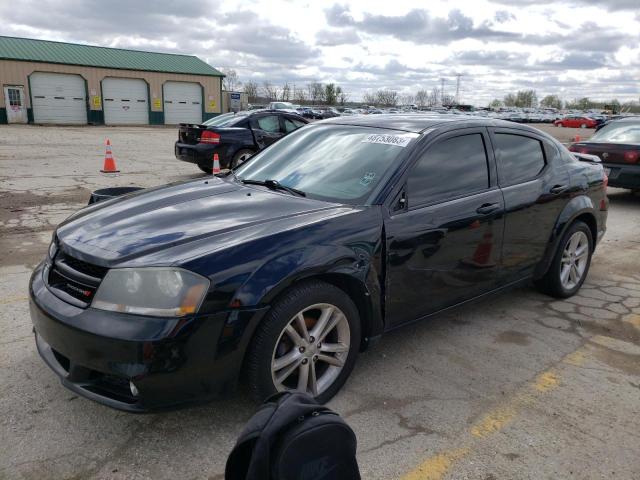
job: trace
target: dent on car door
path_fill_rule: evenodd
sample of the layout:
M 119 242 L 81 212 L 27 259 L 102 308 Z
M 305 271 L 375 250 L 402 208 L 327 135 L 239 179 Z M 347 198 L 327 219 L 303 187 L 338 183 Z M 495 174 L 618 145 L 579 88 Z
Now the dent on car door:
M 558 216 L 571 197 L 570 175 L 565 165 L 556 158 L 558 151 L 554 145 L 532 133 L 517 130 L 503 129 L 493 129 L 491 134 L 498 170 L 498 181 L 503 193 L 505 205 L 505 226 L 503 250 L 503 273 L 501 277 L 504 282 L 514 281 L 531 275 L 544 254 Z
M 256 143 L 260 149 L 265 148 L 279 139 L 283 136 L 282 126 L 281 125 L 279 115 L 260 115 L 253 119 L 252 120 L 252 127 Z
M 497 285 L 501 259 L 501 246 L 503 230 L 503 201 L 501 192 L 496 185 L 493 158 L 484 129 L 472 129 L 445 135 L 421 153 L 408 174 L 405 188 L 401 194 L 405 196 L 406 208 L 392 212 L 385 224 L 387 247 L 387 325 L 391 327 L 414 320 L 493 289 Z

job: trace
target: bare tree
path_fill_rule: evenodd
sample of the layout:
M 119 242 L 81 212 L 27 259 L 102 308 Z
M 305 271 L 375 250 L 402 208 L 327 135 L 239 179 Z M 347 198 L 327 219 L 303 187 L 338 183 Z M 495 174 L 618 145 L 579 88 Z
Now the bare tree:
M 287 82 L 286 81 L 282 87 L 280 94 L 280 100 L 283 101 L 290 101 L 291 97 L 291 88 Z
M 262 87 L 262 92 L 263 96 L 267 98 L 270 101 L 274 101 L 278 99 L 278 87 L 272 84 L 268 81 L 264 81 Z
M 340 86 L 340 91 L 338 95 L 338 100 L 340 104 L 340 105 L 344 106 L 347 102 L 349 97 L 349 94 L 344 91 Z
M 299 88 L 295 90 L 294 95 L 294 101 L 299 104 L 305 104 L 307 101 L 307 95 L 304 89 Z
M 395 106 L 398 101 L 398 95 L 397 91 L 388 89 L 381 89 L 376 92 L 377 103 L 386 106 Z
M 418 91 L 417 90 L 415 97 L 415 102 L 419 107 L 423 107 L 427 105 L 428 103 L 429 98 L 429 94 L 426 90 L 422 89 Z
M 258 100 L 259 88 L 258 84 L 256 82 L 252 81 L 248 81 L 244 83 L 244 92 L 247 94 L 249 103 L 250 102 L 255 102 Z
M 403 105 L 412 105 L 415 103 L 415 99 L 414 95 L 410 94 L 405 94 L 400 97 L 400 100 Z
M 307 85 L 308 95 L 309 100 L 314 104 L 318 104 L 324 102 L 325 98 L 325 88 L 323 84 L 319 82 L 312 82 Z
M 363 103 L 368 104 L 366 105 L 372 106 L 376 104 L 377 102 L 377 96 L 375 92 L 365 92 L 363 96 Z
M 223 79 L 223 89 L 229 91 L 235 91 L 241 87 L 242 83 L 239 79 L 236 71 L 233 69 L 227 68 L 229 69 L 221 69 L 222 73 L 226 76 Z

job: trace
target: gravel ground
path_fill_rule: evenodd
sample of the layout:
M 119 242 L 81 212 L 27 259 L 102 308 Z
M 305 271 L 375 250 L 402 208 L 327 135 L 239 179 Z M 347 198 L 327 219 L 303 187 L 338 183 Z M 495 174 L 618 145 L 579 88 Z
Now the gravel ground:
M 557 302 L 526 287 L 388 334 L 374 348 L 362 355 L 346 388 L 330 403 L 353 427 L 358 437 L 360 464 L 364 479 L 559 479 L 640 479 L 640 248 L 640 197 L 612 188 L 608 232 L 594 258 L 591 273 L 579 296 Z M 63 388 L 37 355 L 33 340 L 26 296 L 29 272 L 43 258 L 54 225 L 87 202 L 90 192 L 98 187 L 134 185 L 148 186 L 203 176 L 195 166 L 176 161 L 172 151 L 176 129 L 156 128 L 2 126 L 0 130 L 0 327 L 4 333 L 0 348 L 0 479 L 222 479 L 225 460 L 242 426 L 256 408 L 240 394 L 207 405 L 165 413 L 137 415 L 118 412 L 79 397 Z M 111 178 L 100 174 L 105 138 L 110 137 L 121 174 Z M 541 126 L 564 141 L 591 131 Z

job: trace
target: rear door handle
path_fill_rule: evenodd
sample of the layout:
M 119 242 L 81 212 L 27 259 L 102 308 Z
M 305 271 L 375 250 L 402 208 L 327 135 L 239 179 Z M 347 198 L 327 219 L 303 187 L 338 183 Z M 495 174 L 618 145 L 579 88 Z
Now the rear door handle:
M 554 194 L 555 195 L 560 194 L 567 190 L 569 186 L 565 185 L 555 185 L 550 189 L 550 193 Z
M 485 203 L 476 209 L 477 214 L 483 214 L 483 215 L 491 213 L 499 209 L 501 204 L 497 203 Z

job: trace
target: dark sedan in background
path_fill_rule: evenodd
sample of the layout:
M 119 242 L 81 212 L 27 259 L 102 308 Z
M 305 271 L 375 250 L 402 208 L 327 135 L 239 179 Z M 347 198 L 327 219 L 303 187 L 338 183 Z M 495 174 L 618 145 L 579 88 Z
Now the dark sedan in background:
M 224 114 L 213 118 L 200 125 L 188 124 L 180 124 L 178 141 L 174 144 L 176 159 L 196 164 L 204 173 L 211 173 L 213 165 L 213 155 L 218 153 L 221 169 L 236 168 L 254 154 L 265 148 L 289 133 L 307 124 L 308 120 L 296 114 L 274 110 L 259 110 Z
M 608 175 L 610 186 L 640 191 L 640 117 L 629 117 L 610 122 L 587 141 L 572 144 L 569 149 L 575 152 L 596 155 L 601 158 L 604 168 Z
M 308 392 L 323 404 L 339 391 L 351 373 L 359 353 L 383 333 L 488 294 L 533 280 L 542 291 L 559 298 L 575 295 L 586 278 L 594 249 L 605 231 L 607 214 L 606 179 L 601 164 L 580 162 L 555 139 L 535 129 L 505 121 L 449 115 L 372 115 L 335 118 L 299 129 L 227 175 L 169 185 L 98 203 L 73 215 L 56 229 L 48 254 L 34 272 L 29 286 L 31 314 L 39 353 L 67 387 L 81 395 L 123 410 L 140 411 L 209 398 L 234 386 L 243 377 L 257 400 L 286 389 Z

